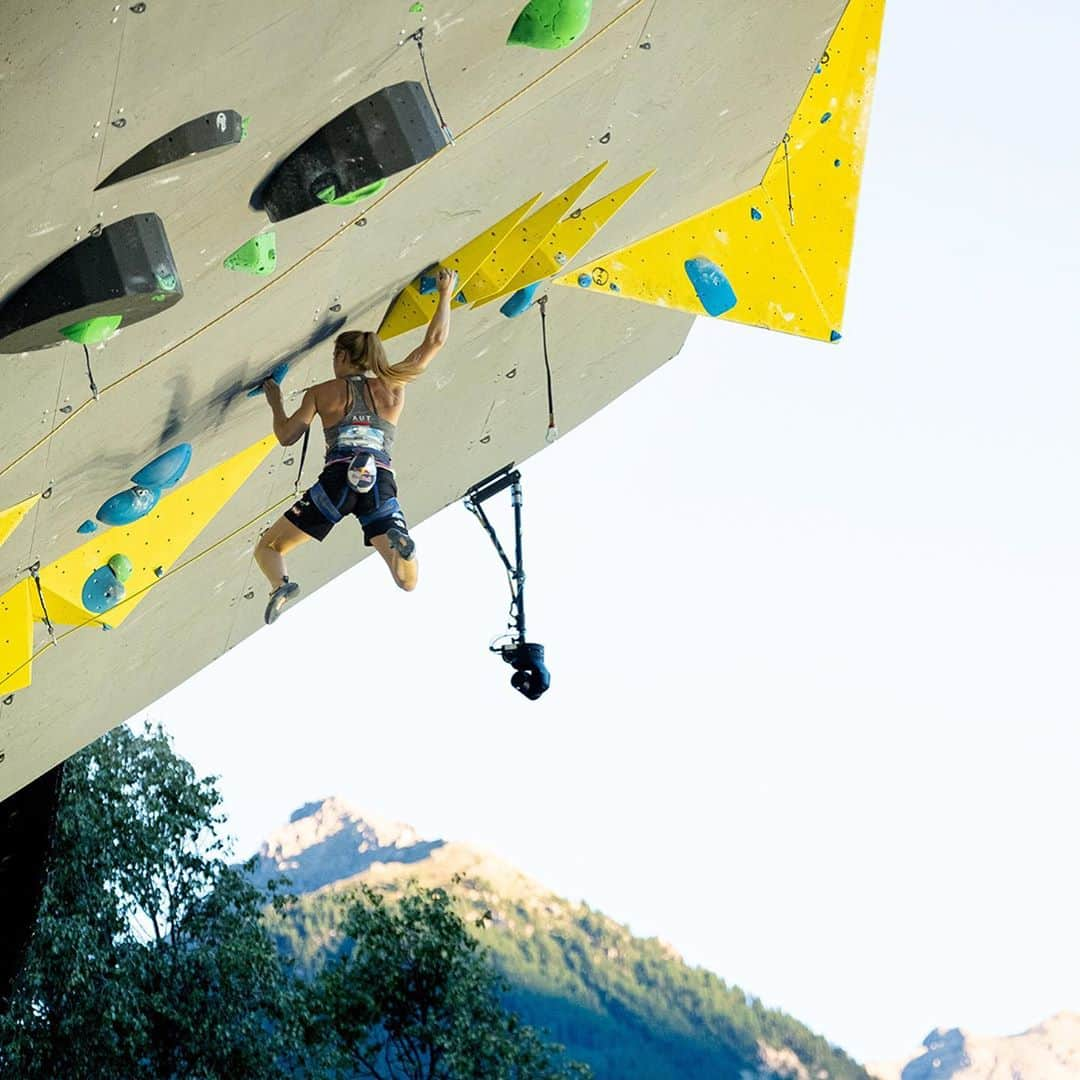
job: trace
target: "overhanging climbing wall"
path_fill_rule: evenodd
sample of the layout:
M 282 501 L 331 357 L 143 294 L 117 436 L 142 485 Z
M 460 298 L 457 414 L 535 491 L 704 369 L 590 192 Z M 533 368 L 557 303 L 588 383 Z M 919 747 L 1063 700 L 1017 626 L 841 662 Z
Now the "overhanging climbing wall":
M 383 328 L 392 360 L 414 347 L 434 304 L 430 283 L 440 262 L 463 271 L 450 344 L 410 394 L 395 462 L 408 518 L 420 522 L 495 469 L 544 447 L 548 412 L 534 297 L 549 289 L 548 324 L 560 431 L 580 423 L 679 350 L 695 314 L 712 314 L 828 340 L 839 333 L 882 11 L 882 0 L 549 0 L 351 3 L 344 0 L 242 0 L 120 5 L 79 0 L 57 9 L 14 0 L 1 15 L 3 122 L 0 126 L 0 323 L 16 334 L 31 317 L 36 329 L 0 359 L 0 797 L 17 790 L 260 627 L 263 587 L 250 555 L 258 534 L 292 501 L 298 456 L 269 439 L 269 410 L 248 388 L 273 371 L 294 407 L 303 388 L 329 375 L 330 340 L 341 328 Z M 307 593 L 365 554 L 355 534 L 339 528 L 322 548 L 295 555 Z M 107 241 L 116 273 L 69 269 Z M 162 224 L 150 241 L 111 226 L 152 215 Z M 64 285 L 36 291 L 25 315 L 11 303 L 31 282 L 59 280 Z M 344 157 L 334 124 L 356 104 Z M 311 453 L 303 484 L 315 479 L 319 453 Z

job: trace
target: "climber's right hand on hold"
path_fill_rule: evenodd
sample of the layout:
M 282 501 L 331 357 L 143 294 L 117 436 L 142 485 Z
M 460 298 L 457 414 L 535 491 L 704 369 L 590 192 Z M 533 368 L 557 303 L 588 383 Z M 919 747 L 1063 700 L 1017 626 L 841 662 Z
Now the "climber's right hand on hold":
M 455 292 L 458 279 L 458 274 L 456 270 L 450 270 L 443 268 L 439 268 L 437 275 L 437 285 L 438 291 L 441 296 L 451 295 Z

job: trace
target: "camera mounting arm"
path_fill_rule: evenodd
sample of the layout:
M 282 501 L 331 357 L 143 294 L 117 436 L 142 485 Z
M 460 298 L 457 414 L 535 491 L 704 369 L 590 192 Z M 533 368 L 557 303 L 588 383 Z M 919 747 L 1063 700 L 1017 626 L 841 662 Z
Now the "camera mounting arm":
M 511 681 L 512 686 L 531 700 L 539 698 L 550 686 L 550 675 L 544 663 L 544 646 L 526 641 L 524 597 L 525 574 L 523 565 L 522 516 L 523 497 L 520 473 L 511 463 L 470 487 L 464 495 L 464 505 L 478 520 L 489 536 L 507 572 L 511 591 L 511 619 L 508 625 L 509 642 L 491 646 L 492 650 L 500 653 L 505 661 L 516 669 Z M 509 487 L 511 492 L 515 529 L 515 562 L 511 563 L 483 507 L 483 503 Z

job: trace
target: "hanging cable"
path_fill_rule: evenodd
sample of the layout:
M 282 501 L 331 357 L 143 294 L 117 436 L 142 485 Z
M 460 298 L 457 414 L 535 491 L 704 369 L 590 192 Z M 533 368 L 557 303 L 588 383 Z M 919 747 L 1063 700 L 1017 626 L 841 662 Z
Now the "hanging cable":
M 294 486 L 294 494 L 298 494 L 300 489 L 304 465 L 308 449 L 310 434 L 310 425 L 304 433 L 299 462 L 299 466 L 296 479 Z
M 99 390 L 94 379 L 88 346 L 84 342 L 83 346 L 85 357 L 87 374 L 90 388 L 94 400 L 97 401 L 99 398 Z
M 421 60 L 426 83 L 442 130 L 449 144 L 453 145 L 455 141 L 452 132 L 446 123 L 438 103 L 430 77 L 423 45 L 423 28 L 421 27 L 408 37 L 416 42 Z
M 546 327 L 546 306 L 549 298 L 545 295 L 537 301 L 541 316 L 542 341 L 546 374 L 547 392 L 549 411 L 548 429 L 546 436 L 546 443 L 552 443 L 558 438 L 558 430 L 556 424 L 553 397 L 552 375 L 549 357 Z
M 50 619 L 39 575 L 40 565 L 40 560 L 33 563 L 26 571 L 30 574 L 35 584 L 43 615 L 43 619 L 52 643 L 56 641 L 55 629 Z
M 791 137 L 789 133 L 785 133 L 783 137 L 783 143 L 785 163 L 787 187 L 789 219 L 793 227 L 795 224 L 795 215 L 794 211 L 792 190 L 789 147 Z

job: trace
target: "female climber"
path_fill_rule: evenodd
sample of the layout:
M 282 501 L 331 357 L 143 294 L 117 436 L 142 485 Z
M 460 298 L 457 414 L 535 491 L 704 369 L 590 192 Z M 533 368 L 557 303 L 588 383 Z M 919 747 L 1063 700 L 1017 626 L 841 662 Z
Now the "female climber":
M 404 403 L 405 386 L 420 375 L 446 342 L 458 273 L 440 268 L 437 275 L 438 305 L 422 343 L 399 363 L 390 366 L 377 333 L 368 331 L 342 332 L 334 342 L 333 379 L 306 390 L 298 411 L 289 417 L 283 408 L 281 387 L 271 379 L 262 384 L 273 415 L 273 432 L 284 447 L 298 442 L 318 414 L 326 437 L 325 465 L 315 485 L 263 534 L 255 550 L 256 561 L 272 587 L 264 621 L 271 624 L 300 589 L 288 576 L 284 556 L 311 537 L 322 542 L 337 522 L 351 516 L 360 520 L 366 545 L 374 547 L 386 562 L 397 585 L 408 592 L 416 587 L 418 570 L 415 548 L 397 499 L 397 489 L 389 456 Z

